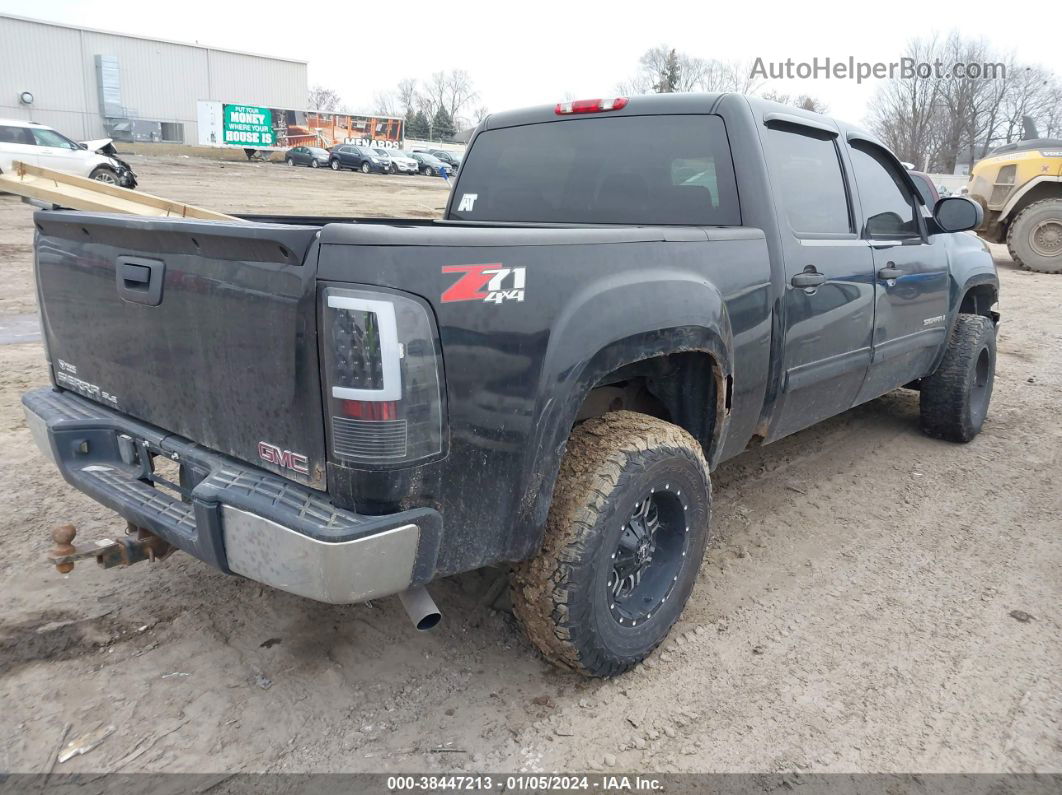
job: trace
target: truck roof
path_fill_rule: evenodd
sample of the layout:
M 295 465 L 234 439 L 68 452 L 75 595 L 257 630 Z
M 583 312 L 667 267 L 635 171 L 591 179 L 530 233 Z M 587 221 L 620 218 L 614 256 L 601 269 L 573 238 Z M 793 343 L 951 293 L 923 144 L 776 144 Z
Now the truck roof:
M 715 113 L 723 101 L 744 100 L 758 119 L 766 120 L 788 121 L 818 128 L 846 136 L 863 138 L 885 146 L 876 135 L 858 126 L 843 122 L 830 116 L 750 95 L 735 93 L 661 93 L 629 96 L 629 101 L 623 108 L 604 112 L 609 116 L 630 116 L 658 114 Z M 492 114 L 484 120 L 481 130 L 485 130 L 568 119 L 593 117 L 601 114 L 558 116 L 555 105 L 540 105 Z

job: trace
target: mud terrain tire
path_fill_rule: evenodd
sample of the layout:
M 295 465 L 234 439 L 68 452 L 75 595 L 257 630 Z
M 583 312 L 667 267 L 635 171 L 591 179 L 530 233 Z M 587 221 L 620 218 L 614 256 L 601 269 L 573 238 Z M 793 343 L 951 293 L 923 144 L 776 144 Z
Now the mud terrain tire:
M 556 484 L 542 548 L 537 556 L 513 568 L 510 579 L 514 611 L 532 643 L 553 663 L 589 676 L 615 676 L 637 665 L 662 642 L 680 614 L 693 588 L 708 538 L 711 498 L 709 471 L 699 443 L 683 429 L 647 415 L 620 410 L 583 422 L 572 431 Z M 635 583 L 624 597 L 617 557 L 641 560 L 639 576 L 626 575 L 622 584 Z M 642 528 L 653 526 L 652 541 L 632 552 L 628 544 L 637 521 Z M 656 521 L 637 520 L 643 507 Z M 616 611 L 620 601 L 630 606 L 630 612 Z

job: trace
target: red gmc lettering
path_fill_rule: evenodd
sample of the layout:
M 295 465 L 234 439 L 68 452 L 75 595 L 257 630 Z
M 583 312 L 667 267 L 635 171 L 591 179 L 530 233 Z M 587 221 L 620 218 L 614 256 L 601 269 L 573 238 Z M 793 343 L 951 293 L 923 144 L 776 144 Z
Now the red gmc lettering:
M 258 443 L 258 453 L 260 458 L 267 462 L 305 475 L 309 475 L 308 460 L 306 456 L 283 449 L 263 441 Z

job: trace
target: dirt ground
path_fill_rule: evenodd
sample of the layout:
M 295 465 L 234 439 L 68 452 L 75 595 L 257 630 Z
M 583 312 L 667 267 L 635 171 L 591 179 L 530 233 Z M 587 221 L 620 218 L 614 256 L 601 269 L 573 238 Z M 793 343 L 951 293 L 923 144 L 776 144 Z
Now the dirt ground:
M 529 771 L 605 769 L 648 771 L 978 772 L 1062 770 L 1062 317 L 1062 277 L 1019 272 L 998 248 L 1003 292 L 998 373 L 988 423 L 977 440 L 965 447 L 924 438 L 917 429 L 917 393 L 902 390 L 722 466 L 715 474 L 714 534 L 695 593 L 672 637 L 643 667 L 614 681 L 589 681 L 558 671 L 538 659 L 493 596 L 497 573 L 478 573 L 438 583 L 433 592 L 446 618 L 432 634 L 413 631 L 395 598 L 350 608 L 318 604 L 221 574 L 186 555 L 117 572 L 83 564 L 64 577 L 43 563 L 50 527 L 74 521 L 84 541 L 122 532 L 118 518 L 67 486 L 35 450 L 24 422 L 18 396 L 47 381 L 39 341 L 0 345 L 0 444 L 7 454 L 0 480 L 0 771 L 48 770 L 59 744 L 104 725 L 115 729 L 97 749 L 56 767 L 61 771 Z M 143 190 L 223 210 L 433 216 L 447 194 L 439 179 L 322 173 L 280 166 L 136 157 Z M 0 330 L 36 311 L 31 272 L 31 210 L 11 197 L 0 197 Z

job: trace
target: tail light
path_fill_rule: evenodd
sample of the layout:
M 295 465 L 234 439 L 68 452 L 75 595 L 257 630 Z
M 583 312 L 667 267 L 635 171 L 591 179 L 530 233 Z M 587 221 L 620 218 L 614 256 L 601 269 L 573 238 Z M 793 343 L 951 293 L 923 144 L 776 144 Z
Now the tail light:
M 555 115 L 589 113 L 619 110 L 625 107 L 629 101 L 628 97 L 617 97 L 609 99 L 590 99 L 559 103 L 555 106 Z
M 329 413 L 329 443 L 334 456 L 341 463 L 373 467 L 414 463 L 443 452 L 442 416 L 443 412 L 436 334 L 426 308 L 413 299 L 394 294 L 365 290 L 329 287 L 323 291 L 322 355 Z

